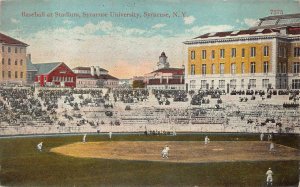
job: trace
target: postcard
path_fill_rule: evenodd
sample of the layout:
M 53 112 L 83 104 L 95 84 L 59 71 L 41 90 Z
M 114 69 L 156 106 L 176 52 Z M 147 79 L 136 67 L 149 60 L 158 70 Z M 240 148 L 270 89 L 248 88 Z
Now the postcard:
M 232 186 L 299 186 L 300 131 L 300 0 L 249 0 L 245 1 L 231 0 L 123 0 L 0 0 L 0 186 L 204 186 L 219 187 Z

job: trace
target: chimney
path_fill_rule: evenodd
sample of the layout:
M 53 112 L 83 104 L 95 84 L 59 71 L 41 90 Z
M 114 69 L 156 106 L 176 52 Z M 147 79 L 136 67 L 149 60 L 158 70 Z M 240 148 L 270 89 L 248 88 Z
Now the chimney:
M 286 28 L 282 28 L 281 30 L 280 28 L 280 34 L 287 35 L 287 29 Z
M 100 76 L 100 67 L 98 66 L 96 66 L 96 72 L 97 76 Z
M 27 58 L 30 62 L 31 60 L 31 54 L 27 54 Z
M 91 75 L 94 76 L 95 74 L 95 70 L 94 66 L 91 66 Z

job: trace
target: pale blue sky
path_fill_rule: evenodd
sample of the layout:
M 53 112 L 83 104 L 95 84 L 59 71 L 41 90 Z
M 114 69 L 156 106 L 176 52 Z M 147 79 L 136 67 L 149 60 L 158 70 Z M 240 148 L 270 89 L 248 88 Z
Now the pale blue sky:
M 277 9 L 282 10 L 284 14 L 299 13 L 300 5 L 299 0 L 213 0 L 188 0 L 184 1 L 178 0 L 153 0 L 129 1 L 103 0 L 99 1 L 93 0 L 64 0 L 0 0 L 0 31 L 17 38 L 29 44 L 28 50 L 32 55 L 34 62 L 64 61 L 72 67 L 80 65 L 99 65 L 110 70 L 112 74 L 121 77 L 130 77 L 148 72 L 154 69 L 161 51 L 165 51 L 172 66 L 179 66 L 183 63 L 185 54 L 182 42 L 185 40 L 207 32 L 230 30 L 246 29 L 253 25 L 258 18 L 270 15 L 270 9 Z M 139 13 L 142 17 L 138 18 L 110 17 L 83 18 L 63 17 L 22 17 L 22 12 L 32 13 L 36 11 L 48 13 L 62 12 L 68 12 L 81 14 L 83 12 L 93 13 L 126 12 Z M 143 16 L 144 12 L 169 13 L 171 18 L 147 18 Z M 172 17 L 173 12 L 184 12 L 187 17 Z

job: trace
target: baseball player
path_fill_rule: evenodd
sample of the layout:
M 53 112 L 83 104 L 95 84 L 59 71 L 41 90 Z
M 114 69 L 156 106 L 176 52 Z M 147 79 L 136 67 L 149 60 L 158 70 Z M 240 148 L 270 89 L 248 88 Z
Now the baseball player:
M 84 134 L 82 141 L 84 144 L 86 142 L 86 138 L 87 134 Z
M 37 144 L 37 148 L 40 152 L 41 150 L 42 152 L 43 142 L 39 142 L 41 143 Z
M 271 185 L 272 187 L 273 178 L 272 177 L 273 173 L 270 167 L 266 173 L 267 177 L 267 185 Z

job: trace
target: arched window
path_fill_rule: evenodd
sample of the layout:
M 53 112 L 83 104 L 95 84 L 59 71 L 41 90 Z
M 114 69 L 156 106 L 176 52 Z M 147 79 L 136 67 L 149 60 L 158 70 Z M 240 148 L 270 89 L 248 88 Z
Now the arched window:
M 15 65 L 19 64 L 18 63 L 16 59 L 15 61 Z
M 9 57 L 8 61 L 8 65 L 11 65 L 11 59 Z

